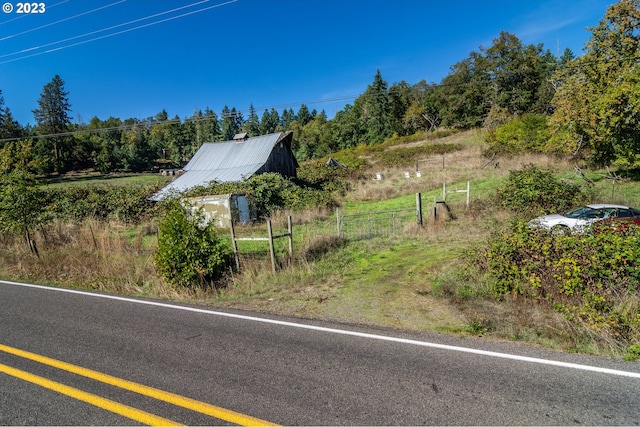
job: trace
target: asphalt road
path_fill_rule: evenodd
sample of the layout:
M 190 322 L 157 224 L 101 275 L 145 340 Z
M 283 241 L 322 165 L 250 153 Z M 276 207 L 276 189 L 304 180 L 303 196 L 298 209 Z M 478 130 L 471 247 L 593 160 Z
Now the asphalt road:
M 214 425 L 272 423 L 291 425 L 634 425 L 640 424 L 640 364 L 555 352 L 512 344 L 433 334 L 416 334 L 212 309 L 205 307 L 16 284 L 0 281 L 0 425 L 124 425 L 181 423 L 191 425 Z

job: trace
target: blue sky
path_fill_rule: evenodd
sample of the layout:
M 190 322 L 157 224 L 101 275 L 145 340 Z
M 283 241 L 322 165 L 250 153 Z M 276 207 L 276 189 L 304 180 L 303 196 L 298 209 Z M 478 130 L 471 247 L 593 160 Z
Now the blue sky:
M 5 13 L 10 3 L 13 12 L 0 14 L 0 86 L 6 105 L 21 124 L 33 123 L 33 113 L 43 87 L 58 73 L 66 83 L 74 122 L 87 122 L 94 116 L 144 119 L 165 109 L 171 116 L 188 117 L 207 106 L 219 114 L 225 104 L 242 111 L 246 118 L 251 103 L 261 117 L 264 109 L 298 108 L 304 102 L 310 109 L 325 110 L 330 117 L 365 91 L 378 69 L 389 84 L 405 80 L 411 85 L 422 80 L 438 83 L 449 73 L 450 67 L 481 47 L 488 48 L 502 30 L 515 34 L 526 44 L 541 44 L 558 55 L 567 47 L 579 56 L 591 33 L 586 28 L 599 24 L 612 0 L 185 0 L 46 0 L 44 14 L 17 14 L 18 1 L 1 0 Z

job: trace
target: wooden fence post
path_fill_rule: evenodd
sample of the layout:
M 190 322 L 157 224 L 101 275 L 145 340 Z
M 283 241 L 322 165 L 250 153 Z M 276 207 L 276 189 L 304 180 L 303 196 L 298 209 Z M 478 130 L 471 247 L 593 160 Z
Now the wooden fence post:
M 421 193 L 417 192 L 419 193 L 416 193 L 416 207 L 417 221 L 417 225 L 421 227 L 423 226 L 422 203 L 421 198 Z
M 470 198 L 470 181 L 467 181 L 466 199 L 466 206 L 467 210 L 469 208 Z
M 289 249 L 289 253 L 290 263 L 293 264 L 293 234 L 292 217 L 288 215 L 288 229 Z
M 275 274 L 276 272 L 276 267 L 275 252 L 273 240 L 272 225 L 271 220 L 269 220 L 267 224 L 268 226 L 268 232 L 269 246 L 271 259 L 272 269 Z
M 240 266 L 238 250 L 236 239 L 233 219 L 231 219 L 230 224 L 232 243 L 236 265 L 238 271 L 240 270 Z

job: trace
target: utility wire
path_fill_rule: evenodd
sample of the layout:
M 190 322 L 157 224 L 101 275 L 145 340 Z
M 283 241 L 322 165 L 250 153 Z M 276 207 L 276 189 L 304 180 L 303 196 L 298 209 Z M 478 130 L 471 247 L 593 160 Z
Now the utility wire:
M 90 39 L 32 54 L 0 62 L 0 65 L 49 53 L 88 43 L 148 27 L 173 20 L 230 4 L 239 0 L 229 0 L 229 1 L 204 8 L 145 24 Z M 117 28 L 153 18 L 211 1 L 209 0 L 203 0 L 198 2 L 170 10 L 131 21 L 106 28 L 83 34 L 69 38 L 45 44 L 9 54 L 1 55 L 0 58 L 17 55 L 31 51 L 62 43 Z
M 33 47 L 12 53 L 1 55 L 0 58 L 16 55 L 34 50 L 41 49 L 50 46 L 63 43 L 85 37 L 107 31 L 153 18 L 194 6 L 211 1 L 209 0 L 202 0 L 188 5 L 144 17 L 109 27 L 75 36 L 38 46 Z

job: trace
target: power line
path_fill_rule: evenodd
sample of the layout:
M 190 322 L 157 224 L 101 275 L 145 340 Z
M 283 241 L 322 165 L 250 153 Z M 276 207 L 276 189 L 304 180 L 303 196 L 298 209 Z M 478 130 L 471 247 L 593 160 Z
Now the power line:
M 94 12 L 108 8 L 121 3 L 125 2 L 127 0 L 119 0 L 117 2 L 88 11 L 66 18 L 50 23 L 18 33 L 1 38 L 0 37 L 0 41 L 2 41 L 25 34 L 45 28 L 64 22 L 86 15 L 90 14 Z
M 239 1 L 237 0 L 229 0 L 229 1 L 204 8 L 145 24 L 90 39 L 36 53 L 0 62 L 0 65 L 21 60 L 65 49 L 107 38 L 166 22 L 227 5 Z M 141 18 L 131 21 L 80 35 L 34 47 L 20 51 L 0 56 L 0 58 L 16 55 L 58 44 L 117 28 L 163 15 L 211 1 L 209 0 L 203 0 L 194 3 L 167 11 Z
M 96 34 L 139 22 L 174 12 L 208 2 L 211 0 L 202 0 L 188 5 L 151 15 L 147 16 L 123 23 L 98 30 L 60 40 L 42 45 L 33 47 L 12 53 L 0 56 L 0 58 L 16 55 L 58 44 L 63 43 Z M 42 53 L 27 56 L 25 57 L 3 62 L 0 62 L 0 64 L 7 62 L 11 62 L 45 53 L 48 52 L 40 52 Z

